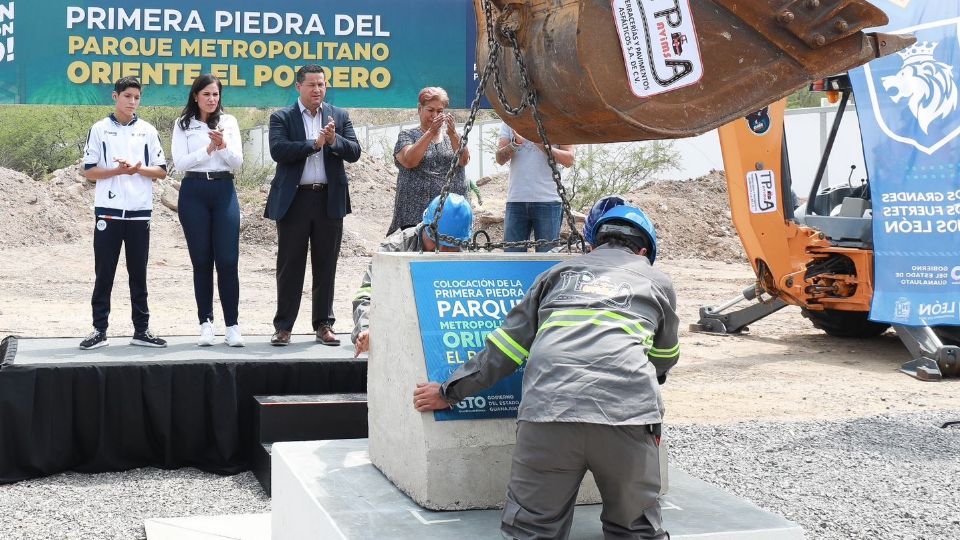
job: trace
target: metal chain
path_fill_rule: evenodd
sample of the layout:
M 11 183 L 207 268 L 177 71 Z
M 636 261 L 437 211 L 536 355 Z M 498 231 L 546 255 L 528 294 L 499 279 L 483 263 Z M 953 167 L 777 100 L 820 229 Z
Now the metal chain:
M 572 212 L 566 190 L 562 183 L 561 175 L 551 146 L 546 132 L 538 105 L 538 96 L 529 78 L 527 70 L 521 54 L 516 34 L 513 30 L 507 30 L 507 36 L 510 40 L 519 69 L 523 85 L 528 95 L 528 100 L 532 106 L 533 116 L 537 126 L 537 130 L 546 151 L 547 160 L 551 168 L 552 176 L 555 183 L 557 192 L 560 197 L 564 215 L 566 216 L 571 237 L 575 240 L 579 238 L 582 252 L 587 250 L 583 239 L 576 227 L 576 222 Z
M 472 251 L 483 249 L 489 251 L 494 249 L 554 247 L 566 244 L 568 251 L 572 251 L 572 246 L 578 243 L 582 252 L 586 252 L 586 243 L 577 229 L 568 198 L 553 151 L 546 133 L 538 106 L 538 98 L 527 72 L 515 31 L 511 29 L 503 29 L 502 34 L 510 41 L 521 77 L 524 93 L 518 106 L 514 107 L 508 103 L 496 65 L 499 59 L 500 45 L 494 36 L 491 4 L 490 0 L 483 0 L 489 53 L 487 63 L 479 82 L 471 107 L 470 115 L 464 126 L 461 142 L 447 172 L 446 181 L 440 193 L 440 199 L 429 228 L 435 244 L 434 252 L 438 252 L 441 242 Z M 466 241 L 439 233 L 437 226 L 452 184 L 454 172 L 464 150 L 467 146 L 469 134 L 475 122 L 480 106 L 482 96 L 491 72 L 494 76 L 494 84 L 500 104 L 508 114 L 515 116 L 531 105 L 538 132 L 546 151 L 547 159 L 570 231 L 568 239 L 521 241 L 492 243 L 485 231 L 478 231 L 470 241 Z M 487 237 L 487 241 L 481 245 L 477 241 L 477 237 L 481 234 Z

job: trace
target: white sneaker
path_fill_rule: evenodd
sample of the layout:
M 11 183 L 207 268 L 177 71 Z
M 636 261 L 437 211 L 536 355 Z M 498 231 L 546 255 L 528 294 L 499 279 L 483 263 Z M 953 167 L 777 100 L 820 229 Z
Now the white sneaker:
M 234 325 L 226 327 L 225 332 L 225 343 L 231 347 L 243 347 L 245 344 L 238 325 Z
M 197 342 L 197 345 L 202 347 L 214 345 L 215 335 L 213 326 L 211 320 L 208 320 L 200 324 L 200 335 Z

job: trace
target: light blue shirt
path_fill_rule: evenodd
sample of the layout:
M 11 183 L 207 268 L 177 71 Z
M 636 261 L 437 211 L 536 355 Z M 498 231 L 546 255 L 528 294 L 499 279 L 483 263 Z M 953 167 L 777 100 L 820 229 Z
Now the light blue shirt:
M 300 182 L 301 185 L 308 184 L 320 183 L 327 184 L 327 179 L 324 166 L 324 154 L 321 150 L 307 157 L 303 173 Z M 312 115 L 308 108 L 298 98 L 298 105 L 301 111 L 307 141 L 315 141 L 321 134 L 324 127 L 322 124 L 322 105 L 318 108 L 316 116 Z

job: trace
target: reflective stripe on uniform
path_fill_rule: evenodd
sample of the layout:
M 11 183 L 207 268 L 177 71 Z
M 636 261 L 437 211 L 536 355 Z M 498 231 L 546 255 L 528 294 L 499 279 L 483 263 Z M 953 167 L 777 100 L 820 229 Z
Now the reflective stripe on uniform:
M 643 326 L 643 320 L 635 320 L 613 311 L 605 310 L 561 310 L 553 313 L 538 329 L 538 333 L 549 327 L 569 327 L 590 324 L 601 326 L 609 326 L 619 328 L 631 335 L 645 338 L 653 334 Z
M 487 335 L 487 339 L 494 345 L 504 354 L 510 358 L 519 365 L 522 365 L 524 361 L 529 355 L 529 351 L 523 347 L 518 343 L 501 328 L 499 328 Z
M 355 295 L 354 300 L 356 300 L 370 296 L 372 292 L 372 287 L 362 287 L 358 289 Z
M 648 354 L 648 356 L 660 359 L 667 359 L 672 358 L 678 355 L 680 347 L 679 343 L 673 347 L 666 349 L 651 348 Z

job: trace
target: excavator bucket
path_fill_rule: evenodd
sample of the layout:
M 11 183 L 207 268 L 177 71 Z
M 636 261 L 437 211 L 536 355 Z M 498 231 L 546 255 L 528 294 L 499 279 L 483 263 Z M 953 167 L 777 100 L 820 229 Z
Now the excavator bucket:
M 511 115 L 499 100 L 498 90 L 512 108 L 520 104 L 524 95 L 524 78 L 513 51 L 516 43 L 551 141 L 560 144 L 611 142 L 691 137 L 752 113 L 818 78 L 840 73 L 913 44 L 913 37 L 862 33 L 863 29 L 886 25 L 887 15 L 865 0 L 473 0 L 478 23 L 477 65 L 483 70 L 489 59 L 488 34 L 501 45 L 493 83 L 487 85 L 486 96 L 503 119 L 523 136 L 540 141 L 533 116 L 527 111 Z

